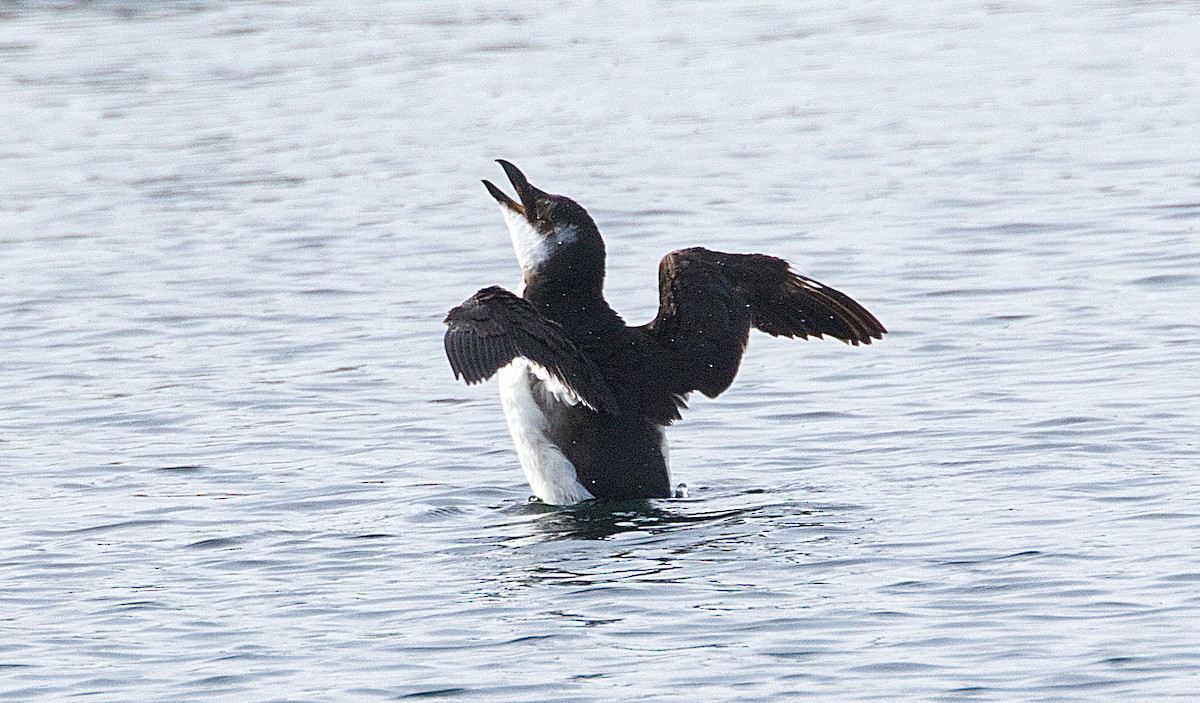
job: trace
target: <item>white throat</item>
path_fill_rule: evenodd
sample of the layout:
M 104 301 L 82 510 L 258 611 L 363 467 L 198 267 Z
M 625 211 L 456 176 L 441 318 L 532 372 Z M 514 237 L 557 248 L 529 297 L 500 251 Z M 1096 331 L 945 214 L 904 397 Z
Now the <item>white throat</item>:
M 527 276 L 536 271 L 538 267 L 548 259 L 551 251 L 551 242 L 542 236 L 526 219 L 521 213 L 501 205 L 501 210 L 510 235 L 517 258 L 523 273 Z
M 525 278 L 537 270 L 550 256 L 558 246 L 576 241 L 578 237 L 578 227 L 572 224 L 559 227 L 552 237 L 543 236 L 530 224 L 523 214 L 502 205 L 501 211 L 510 234 L 514 249 Z

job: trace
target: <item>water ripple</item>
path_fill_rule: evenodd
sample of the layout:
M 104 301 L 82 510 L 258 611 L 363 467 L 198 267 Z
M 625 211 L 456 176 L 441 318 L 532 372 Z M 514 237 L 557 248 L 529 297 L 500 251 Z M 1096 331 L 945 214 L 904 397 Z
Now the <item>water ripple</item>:
M 873 6 L 834 3 L 730 8 L 702 3 L 527 4 L 187 2 L 9 2 L 0 7 L 0 51 L 9 80 L 0 150 L 0 470 L 8 500 L 0 524 L 0 701 L 169 701 L 514 700 L 1163 700 L 1190 696 L 1196 667 L 1199 419 L 1196 218 L 1200 215 L 1194 6 L 1151 2 L 1063 9 L 1047 2 Z M 483 286 L 517 282 L 509 240 L 479 180 L 497 157 L 517 160 L 541 186 L 579 198 L 607 233 L 609 299 L 633 323 L 654 317 L 658 258 L 684 245 L 773 253 L 866 303 L 894 332 L 870 349 L 753 336 L 736 384 L 716 402 L 698 396 L 671 434 L 673 480 L 690 485 L 690 498 L 556 508 L 530 502 L 493 389 L 454 382 L 439 341 L 445 310 Z

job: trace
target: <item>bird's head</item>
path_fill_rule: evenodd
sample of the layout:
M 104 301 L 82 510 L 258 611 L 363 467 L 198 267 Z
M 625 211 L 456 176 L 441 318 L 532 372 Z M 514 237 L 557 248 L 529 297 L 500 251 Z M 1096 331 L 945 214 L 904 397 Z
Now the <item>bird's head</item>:
M 516 166 L 504 160 L 498 160 L 517 194 L 517 201 L 511 198 L 491 182 L 484 180 L 484 185 L 500 206 L 527 285 L 536 277 L 548 277 L 564 284 L 602 287 L 604 271 L 604 245 L 594 221 L 583 207 L 565 196 L 549 194 L 533 186 Z

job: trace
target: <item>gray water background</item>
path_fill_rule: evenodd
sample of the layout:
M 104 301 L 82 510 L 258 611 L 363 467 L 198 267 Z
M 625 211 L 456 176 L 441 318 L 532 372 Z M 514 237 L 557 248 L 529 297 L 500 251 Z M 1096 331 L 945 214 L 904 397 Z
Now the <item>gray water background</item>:
M 469 701 L 736 701 L 1196 701 L 1200 689 L 1200 5 L 1194 2 L 937 1 L 920 3 L 488 2 L 3 2 L 0 13 L 0 701 L 383 701 L 411 696 Z M 684 245 L 772 253 L 864 302 L 893 332 L 870 348 L 754 337 L 736 385 L 717 401 L 698 398 L 671 434 L 674 481 L 690 484 L 690 499 L 558 510 L 530 504 L 492 386 L 455 383 L 441 353 L 441 316 L 481 286 L 516 284 L 517 269 L 498 211 L 477 180 L 503 180 L 496 158 L 512 159 L 546 190 L 570 194 L 591 210 L 609 241 L 609 300 L 635 325 L 654 316 L 658 257 Z

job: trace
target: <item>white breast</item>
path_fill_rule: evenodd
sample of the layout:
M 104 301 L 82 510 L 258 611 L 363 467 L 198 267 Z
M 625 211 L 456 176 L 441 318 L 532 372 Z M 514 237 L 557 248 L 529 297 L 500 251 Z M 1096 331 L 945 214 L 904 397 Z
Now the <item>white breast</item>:
M 574 504 L 594 497 L 578 480 L 575 467 L 559 448 L 546 436 L 549 425 L 546 409 L 556 403 L 573 406 L 579 401 L 558 384 L 548 385 L 539 377 L 548 378 L 545 370 L 520 357 L 498 371 L 498 378 L 502 405 L 521 465 L 534 494 L 544 502 L 557 505 Z

